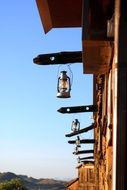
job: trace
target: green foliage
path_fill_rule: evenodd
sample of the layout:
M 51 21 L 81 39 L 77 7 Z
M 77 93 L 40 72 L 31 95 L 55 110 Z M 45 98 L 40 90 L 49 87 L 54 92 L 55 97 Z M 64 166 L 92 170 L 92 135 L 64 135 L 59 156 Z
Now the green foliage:
M 1 183 L 0 184 L 0 190 L 27 190 L 27 189 L 22 183 L 20 179 L 16 178 L 17 179 L 12 179 L 12 180 Z

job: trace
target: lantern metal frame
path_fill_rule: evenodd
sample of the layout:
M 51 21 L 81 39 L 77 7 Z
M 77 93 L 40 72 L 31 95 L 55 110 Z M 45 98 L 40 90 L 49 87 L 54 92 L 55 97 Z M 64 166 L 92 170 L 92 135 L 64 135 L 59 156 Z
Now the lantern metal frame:
M 66 73 L 68 72 L 64 70 L 60 72 L 60 76 L 58 77 L 57 88 L 57 98 L 70 98 L 71 96 L 70 97 L 71 85 L 70 78 Z
M 80 149 L 81 145 L 80 138 L 81 137 L 77 136 L 76 143 L 77 147 L 79 147 Z
M 76 132 L 80 130 L 80 121 L 79 123 L 78 119 L 76 119 L 72 121 L 71 130 L 74 132 Z

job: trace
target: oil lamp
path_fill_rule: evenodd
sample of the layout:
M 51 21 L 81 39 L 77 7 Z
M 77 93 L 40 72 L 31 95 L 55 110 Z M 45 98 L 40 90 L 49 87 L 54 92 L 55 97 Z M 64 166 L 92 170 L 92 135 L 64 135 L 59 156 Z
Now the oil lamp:
M 77 160 L 78 163 L 80 163 L 80 157 L 78 157 Z
M 71 130 L 74 132 L 79 130 L 80 128 L 80 121 L 79 123 L 78 119 L 76 119 L 73 121 L 72 122 Z
M 61 70 L 60 75 L 58 79 L 57 88 L 57 97 L 60 98 L 70 98 L 70 93 L 71 89 L 70 78 L 71 77 L 67 76 L 67 71 L 62 71 Z
M 81 137 L 77 136 L 76 143 L 77 147 L 81 147 L 80 142 L 80 138 Z
M 78 154 L 79 148 L 77 145 L 74 149 L 73 155 L 74 153 L 76 156 L 77 152 Z

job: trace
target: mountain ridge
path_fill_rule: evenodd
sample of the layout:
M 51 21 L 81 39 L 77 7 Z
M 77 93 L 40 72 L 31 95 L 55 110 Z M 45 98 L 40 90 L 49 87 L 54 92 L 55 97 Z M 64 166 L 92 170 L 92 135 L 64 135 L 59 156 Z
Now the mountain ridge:
M 10 172 L 5 172 L 1 173 L 0 171 L 0 183 L 4 182 L 9 181 L 16 178 L 20 179 L 28 190 L 60 190 L 58 189 L 65 190 L 66 188 L 66 186 L 68 182 L 66 181 L 61 180 L 57 180 L 50 178 L 41 178 L 37 179 L 32 177 L 28 177 L 27 175 L 18 175 L 14 173 Z

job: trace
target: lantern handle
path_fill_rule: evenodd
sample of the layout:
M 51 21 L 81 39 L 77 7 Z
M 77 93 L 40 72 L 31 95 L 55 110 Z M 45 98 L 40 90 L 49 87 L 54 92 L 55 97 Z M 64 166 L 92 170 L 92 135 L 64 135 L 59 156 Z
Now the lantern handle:
M 69 82 L 70 82 L 70 86 L 72 86 L 73 80 L 73 73 L 70 66 L 71 64 L 66 65 L 68 66 L 68 69 L 70 73 L 70 77 Z
M 57 88 L 57 92 L 61 92 L 59 90 L 59 81 L 60 77 L 58 77 Z

